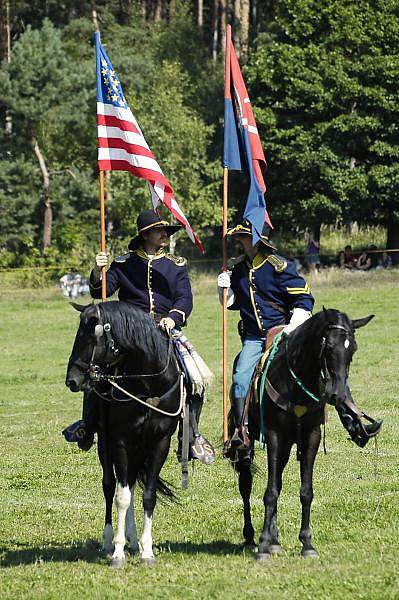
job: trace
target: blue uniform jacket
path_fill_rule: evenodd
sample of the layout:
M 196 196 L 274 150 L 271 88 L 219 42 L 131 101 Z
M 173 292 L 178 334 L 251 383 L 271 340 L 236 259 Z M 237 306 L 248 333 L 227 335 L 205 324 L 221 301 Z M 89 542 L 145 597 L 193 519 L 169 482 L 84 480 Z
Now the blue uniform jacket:
M 231 277 L 231 287 L 235 295 L 234 303 L 228 309 L 233 310 L 240 310 L 240 314 L 244 324 L 245 333 L 264 337 L 269 329 L 277 325 L 284 324 L 289 321 L 289 312 L 296 307 L 311 311 L 314 304 L 314 299 L 306 282 L 298 273 L 294 264 L 274 254 L 267 256 L 261 250 L 251 262 L 248 258 L 244 258 L 234 266 Z
M 150 259 L 143 249 L 139 248 L 115 259 L 106 273 L 106 294 L 108 298 L 118 290 L 119 300 L 130 301 L 136 306 L 153 316 L 157 315 L 168 316 L 174 320 L 177 327 L 181 327 L 186 321 L 192 310 L 193 302 L 192 293 L 185 259 L 168 254 L 161 250 Z M 94 285 L 93 273 L 90 275 L 90 291 L 93 298 L 101 298 L 101 283 Z

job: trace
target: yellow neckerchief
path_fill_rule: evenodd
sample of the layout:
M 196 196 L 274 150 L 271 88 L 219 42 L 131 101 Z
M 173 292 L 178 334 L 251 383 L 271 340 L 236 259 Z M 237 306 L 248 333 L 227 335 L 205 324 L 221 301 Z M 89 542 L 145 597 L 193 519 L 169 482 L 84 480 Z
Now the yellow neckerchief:
M 157 259 L 162 258 L 165 256 L 165 249 L 161 248 L 153 255 L 151 259 L 150 259 L 148 255 L 142 246 L 141 246 L 134 251 L 136 255 L 145 260 L 150 260 L 152 261 Z
M 249 268 L 255 270 L 259 269 L 266 262 L 268 257 L 271 253 L 265 253 L 263 249 L 259 249 L 252 261 L 247 257 L 246 258 L 246 262 Z

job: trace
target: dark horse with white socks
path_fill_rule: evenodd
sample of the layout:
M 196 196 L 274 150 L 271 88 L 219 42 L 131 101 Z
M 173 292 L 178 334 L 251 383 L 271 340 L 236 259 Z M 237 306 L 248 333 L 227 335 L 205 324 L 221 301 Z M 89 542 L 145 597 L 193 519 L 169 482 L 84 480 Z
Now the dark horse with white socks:
M 249 407 L 249 435 L 252 440 L 259 439 L 261 414 L 268 458 L 268 481 L 264 496 L 265 516 L 256 559 L 264 560 L 281 551 L 277 523 L 277 504 L 282 485 L 282 475 L 289 458 L 292 446 L 296 442 L 301 478 L 300 497 L 302 508 L 302 517 L 299 538 L 302 544 L 301 554 L 305 557 L 318 555 L 311 542 L 310 511 L 313 498 L 313 468 L 321 437 L 321 425 L 324 421 L 325 403 L 334 405 L 338 412 L 350 393 L 347 382 L 351 360 L 356 349 L 354 329 L 364 326 L 372 319 L 373 315 L 352 321 L 345 314 L 333 309 L 322 310 L 296 329 L 288 336 L 282 336 L 275 353 L 262 380 L 262 373 L 258 379 L 258 395 L 263 391 L 260 407 L 252 402 Z M 239 487 L 244 506 L 244 524 L 243 533 L 246 545 L 254 547 L 254 531 L 251 520 L 250 503 L 252 476 L 250 463 L 237 461 L 235 467 L 239 474 Z
M 183 397 L 181 374 L 168 336 L 162 333 L 150 317 L 127 302 L 113 301 L 81 308 L 80 322 L 67 369 L 66 384 L 71 391 L 90 390 L 98 395 L 100 411 L 100 425 L 98 435 L 98 451 L 103 470 L 103 488 L 106 505 L 105 525 L 103 537 L 105 552 L 112 553 L 111 566 L 120 567 L 125 561 L 124 550 L 127 536 L 132 553 L 140 552 L 143 562 L 151 563 L 155 561 L 152 546 L 152 517 L 156 502 L 157 490 L 173 498 L 172 493 L 159 476 L 168 454 L 172 436 L 177 426 L 182 407 Z M 142 535 L 138 542 L 133 510 L 132 493 L 137 480 L 144 485 L 143 499 L 144 515 Z M 114 494 L 118 518 L 115 538 L 112 526 L 112 505 Z

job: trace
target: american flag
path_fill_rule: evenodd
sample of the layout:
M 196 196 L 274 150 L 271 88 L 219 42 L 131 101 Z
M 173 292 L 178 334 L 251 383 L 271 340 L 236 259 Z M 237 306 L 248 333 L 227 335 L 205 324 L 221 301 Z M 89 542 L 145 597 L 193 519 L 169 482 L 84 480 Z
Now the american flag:
M 153 206 L 156 211 L 162 202 L 169 210 L 177 221 L 184 227 L 190 239 L 204 252 L 201 242 L 199 241 L 174 196 L 173 190 L 150 149 L 136 120 L 131 111 L 124 96 L 120 82 L 109 58 L 100 42 L 99 32 L 96 33 L 97 95 L 98 151 L 98 161 L 99 169 L 105 171 L 128 171 L 147 181 L 150 189 Z

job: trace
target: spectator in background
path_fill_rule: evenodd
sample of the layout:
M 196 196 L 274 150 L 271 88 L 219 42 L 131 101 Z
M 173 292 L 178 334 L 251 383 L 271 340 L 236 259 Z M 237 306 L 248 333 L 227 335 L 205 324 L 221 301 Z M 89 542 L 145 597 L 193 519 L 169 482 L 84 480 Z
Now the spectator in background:
M 377 268 L 379 261 L 379 256 L 377 248 L 374 244 L 369 247 L 369 255 L 371 262 L 371 269 L 373 269 Z
M 312 238 L 310 236 L 307 248 L 307 254 L 306 261 L 310 272 L 313 272 L 320 267 L 320 257 L 319 253 L 320 249 L 320 243 Z
M 366 249 L 363 249 L 362 253 L 360 255 L 357 260 L 356 264 L 356 268 L 359 270 L 365 271 L 371 269 L 371 259 Z
M 344 251 L 340 251 L 338 255 L 336 264 L 338 268 L 345 268 L 345 253 Z
M 292 254 L 291 253 L 288 257 L 289 262 L 293 263 L 299 273 L 303 268 L 303 266 L 300 260 Z
M 390 255 L 386 252 L 383 252 L 381 257 L 379 258 L 378 262 L 377 269 L 390 269 L 392 266 L 392 259 Z
M 346 245 L 344 251 L 344 267 L 350 269 L 352 269 L 356 267 L 356 259 L 352 252 L 352 248 L 351 245 Z

